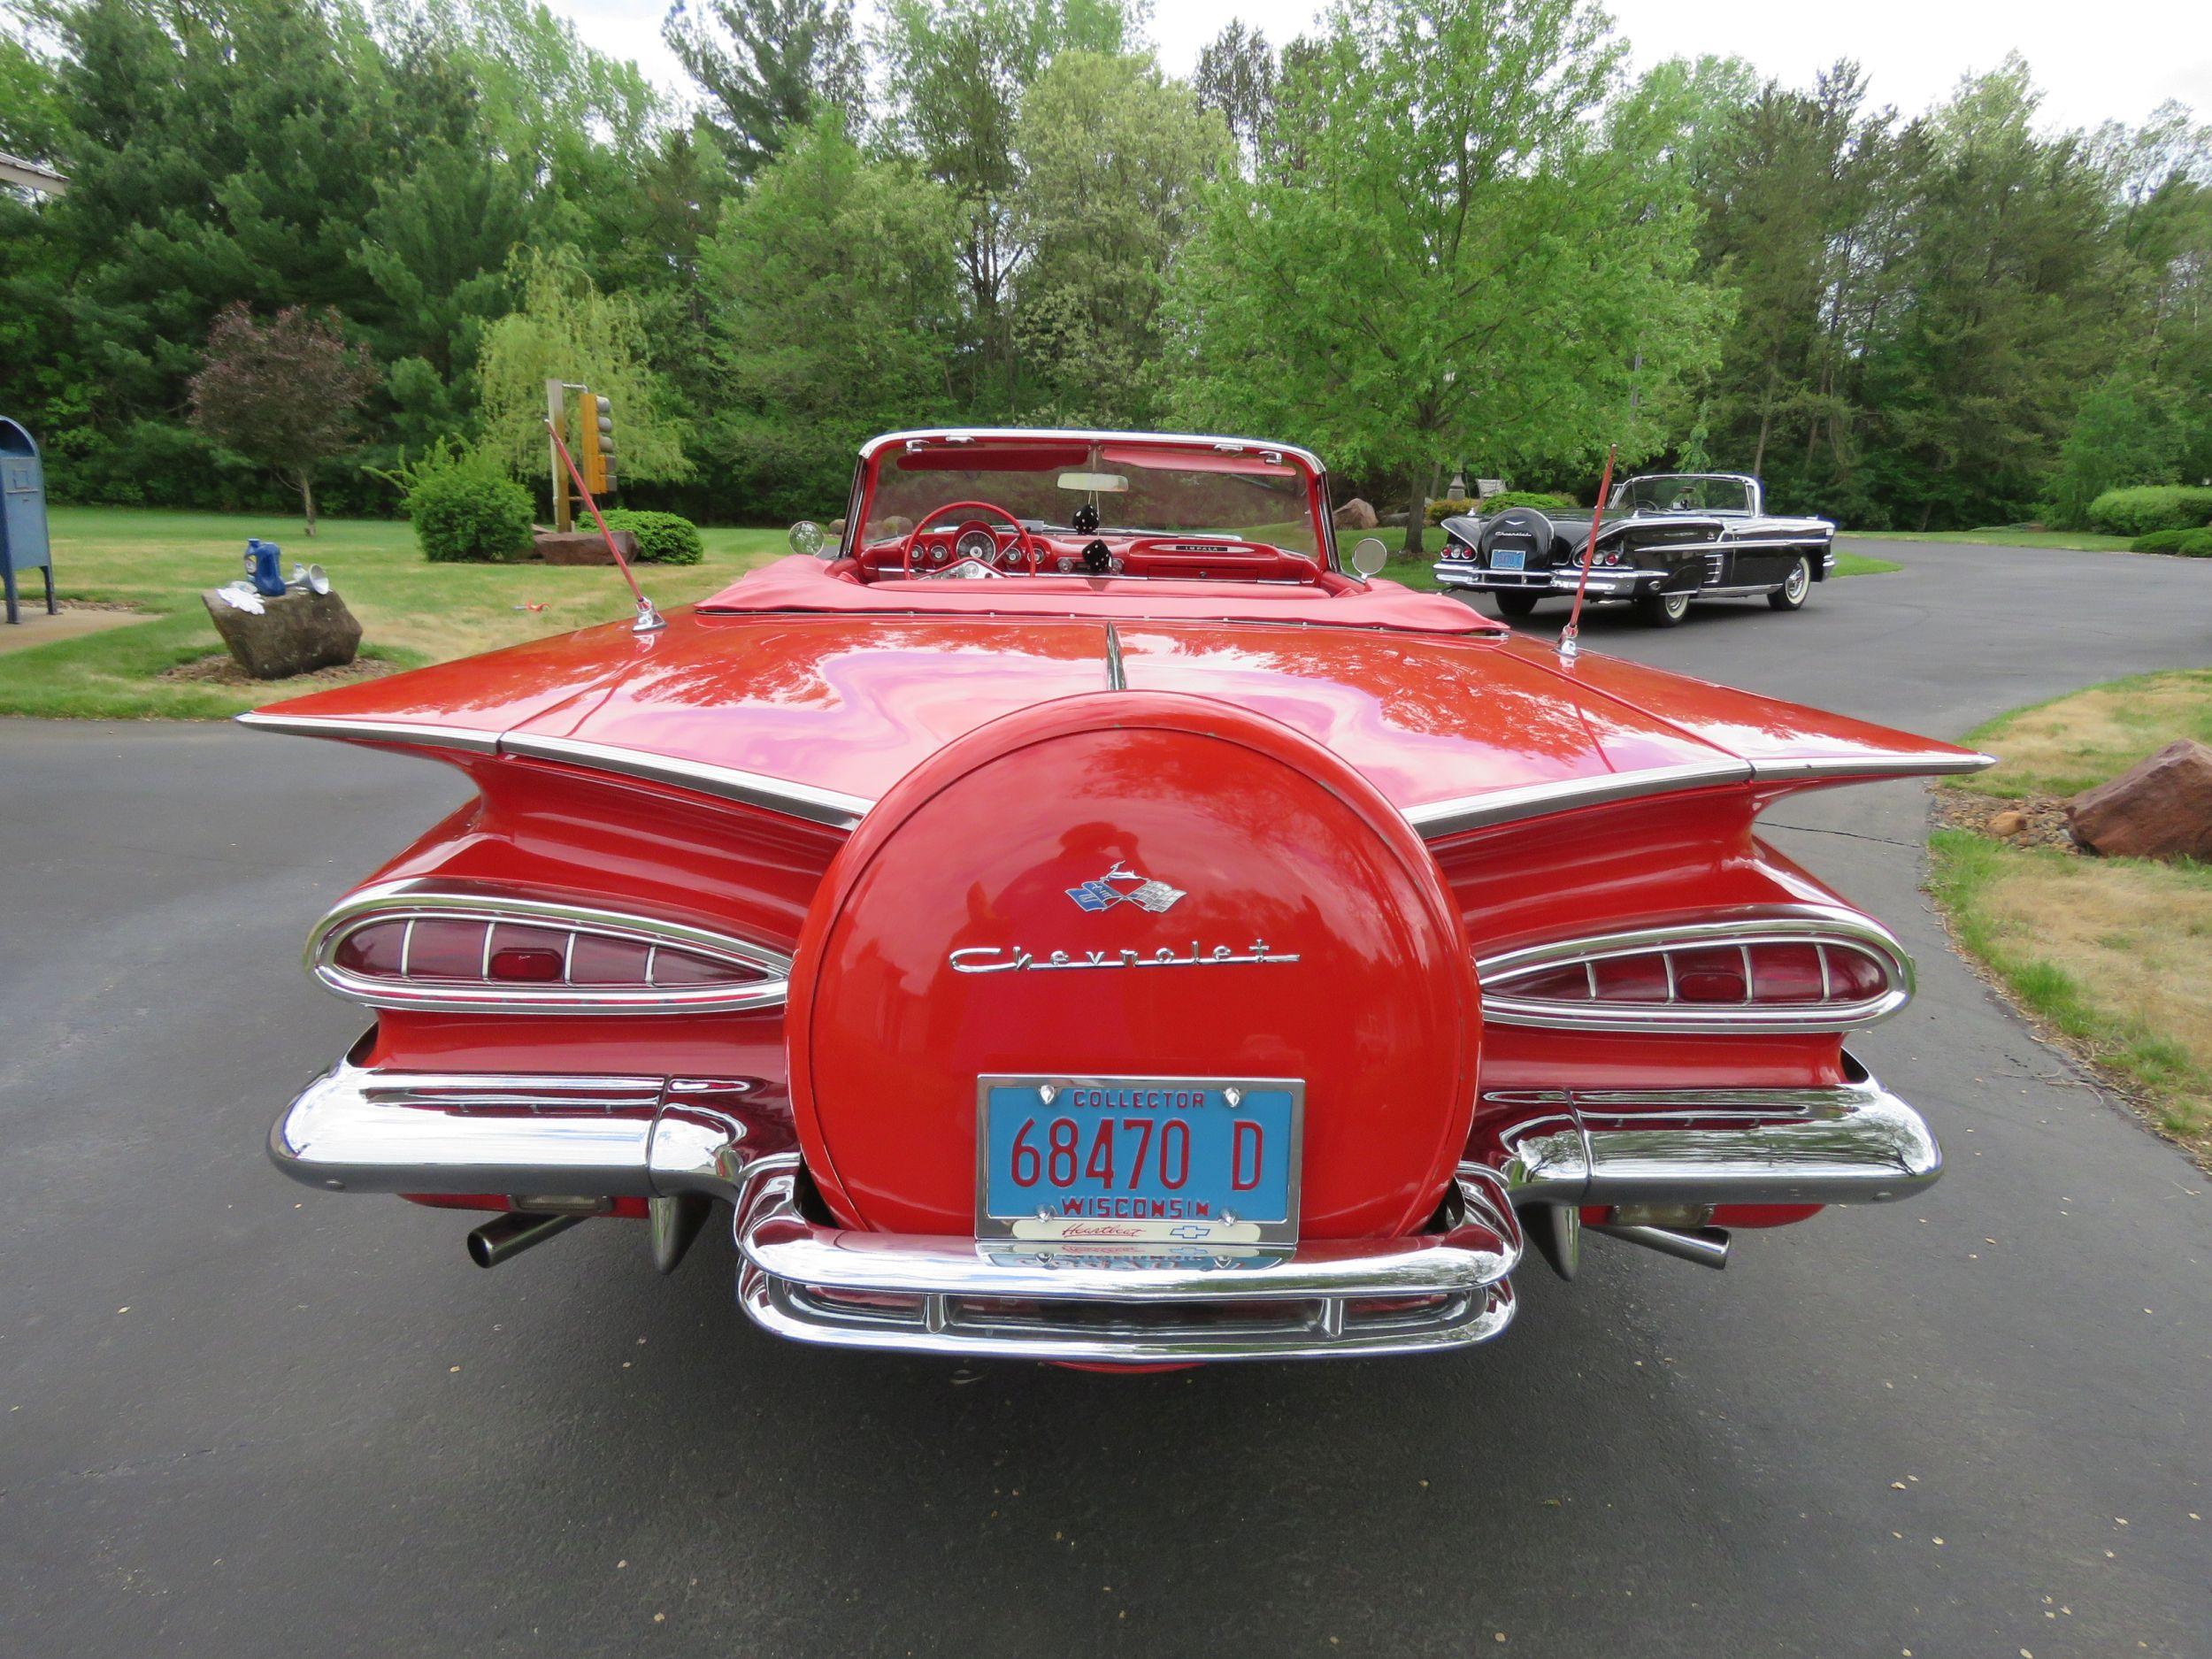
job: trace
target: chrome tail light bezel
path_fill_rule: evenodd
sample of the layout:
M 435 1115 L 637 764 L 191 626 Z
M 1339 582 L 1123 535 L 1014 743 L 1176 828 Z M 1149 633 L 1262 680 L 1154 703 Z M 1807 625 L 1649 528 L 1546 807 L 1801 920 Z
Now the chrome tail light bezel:
M 1863 914 L 1835 907 L 1806 904 L 1748 908 L 1693 920 L 1548 941 L 1478 959 L 1485 1020 L 1493 1024 L 1577 1031 L 1692 1034 L 1824 1033 L 1861 1029 L 1890 1018 L 1908 1004 L 1916 989 L 1913 964 L 1900 941 Z M 1875 995 L 1847 1002 L 1646 1002 L 1551 999 L 1514 995 L 1514 983 L 1567 967 L 1613 959 L 1732 946 L 1748 948 L 1764 944 L 1819 946 L 1825 976 L 1828 950 L 1848 951 L 1874 962 L 1882 975 L 1881 989 Z M 1747 955 L 1746 985 L 1755 999 L 1757 982 Z
M 364 887 L 328 912 L 309 934 L 303 964 L 310 975 L 334 993 L 371 1008 L 427 1012 L 568 1015 L 649 1015 L 734 1013 L 781 1006 L 787 999 L 792 966 L 789 956 L 731 934 L 655 917 L 464 887 L 403 880 Z M 426 979 L 414 983 L 359 973 L 338 964 L 335 957 L 347 939 L 369 925 L 394 921 L 438 920 L 487 924 L 497 924 L 565 931 L 578 936 L 680 949 L 744 969 L 756 976 L 744 980 L 692 985 L 576 984 L 566 981 Z

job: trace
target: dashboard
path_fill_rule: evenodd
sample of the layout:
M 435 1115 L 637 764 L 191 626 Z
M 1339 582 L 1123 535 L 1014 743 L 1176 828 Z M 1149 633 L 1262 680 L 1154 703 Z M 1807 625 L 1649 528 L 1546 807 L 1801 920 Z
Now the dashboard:
M 1315 557 L 1231 536 L 1162 532 L 1030 530 L 1026 541 L 1010 527 L 972 521 L 925 531 L 913 541 L 910 574 L 917 579 L 1038 575 L 1233 580 L 1313 581 L 1321 565 Z M 905 539 L 893 537 L 862 549 L 855 561 L 864 580 L 897 580 L 907 575 Z

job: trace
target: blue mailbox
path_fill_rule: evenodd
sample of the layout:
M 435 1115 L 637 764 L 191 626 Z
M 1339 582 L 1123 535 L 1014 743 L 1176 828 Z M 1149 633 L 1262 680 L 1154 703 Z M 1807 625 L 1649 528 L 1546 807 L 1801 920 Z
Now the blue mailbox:
M 42 465 L 38 448 L 25 426 L 11 419 L 0 417 L 0 586 L 4 586 L 6 619 L 11 625 L 19 622 L 18 573 L 38 569 L 43 575 L 47 610 L 51 615 L 56 610 Z

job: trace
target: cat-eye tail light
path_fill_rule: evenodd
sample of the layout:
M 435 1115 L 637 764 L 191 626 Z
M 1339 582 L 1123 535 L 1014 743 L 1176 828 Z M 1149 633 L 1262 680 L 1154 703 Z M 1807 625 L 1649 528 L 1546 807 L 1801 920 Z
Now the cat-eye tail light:
M 780 1005 L 785 999 L 791 964 L 783 954 L 726 933 L 658 918 L 489 892 L 397 882 L 357 893 L 322 919 L 310 937 L 306 964 L 311 974 L 336 993 L 373 1007 L 431 1011 L 561 1014 L 651 1014 L 733 1012 Z
M 1854 912 L 1816 905 L 1736 910 L 1709 919 L 1550 942 L 1486 958 L 1479 963 L 1486 1021 L 1573 1030 L 1661 1033 L 1836 1033 L 1870 1025 L 1898 1012 L 1914 992 L 1911 964 L 1900 943 L 1884 929 Z

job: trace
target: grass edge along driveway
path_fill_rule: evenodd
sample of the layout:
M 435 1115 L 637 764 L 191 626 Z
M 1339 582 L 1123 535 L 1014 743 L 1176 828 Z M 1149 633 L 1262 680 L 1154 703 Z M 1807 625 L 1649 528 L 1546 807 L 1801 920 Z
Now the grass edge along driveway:
M 164 679 L 165 670 L 224 651 L 198 595 L 240 575 L 246 538 L 258 534 L 280 542 L 286 572 L 295 563 L 321 563 L 364 628 L 361 655 L 415 667 L 631 615 L 632 602 L 618 572 L 607 567 L 556 567 L 541 565 L 432 565 L 424 558 L 406 522 L 325 518 L 312 540 L 296 534 L 296 522 L 274 515 L 202 513 L 145 509 L 57 506 L 49 510 L 58 588 L 63 600 L 129 604 L 149 613 L 143 623 L 0 653 L 0 715 L 51 718 L 219 718 L 315 687 L 311 680 L 242 687 Z M 707 557 L 698 566 L 639 565 L 640 585 L 663 607 L 700 600 L 788 548 L 782 530 L 702 528 Z
M 2053 848 L 2022 846 L 1963 827 L 1942 827 L 1931 835 L 1930 889 L 1963 950 L 1990 973 L 2016 1005 L 2071 1052 L 2101 1071 L 2150 1125 L 2212 1169 L 2212 865 L 2077 855 Z M 2006 714 L 1978 728 L 1962 741 L 2005 757 L 1989 772 L 1945 784 L 1943 795 L 1985 795 L 2035 807 L 2104 782 L 2177 737 L 2212 741 L 2212 669 L 2133 676 Z

